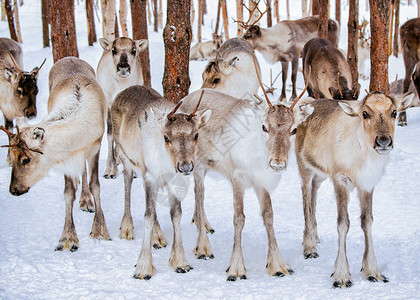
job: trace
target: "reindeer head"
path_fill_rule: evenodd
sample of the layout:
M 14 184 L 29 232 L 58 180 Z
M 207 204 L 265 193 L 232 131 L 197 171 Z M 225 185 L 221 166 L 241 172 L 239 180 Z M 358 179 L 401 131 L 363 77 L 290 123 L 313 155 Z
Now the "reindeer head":
M 386 94 L 378 92 L 368 93 L 368 94 L 361 102 L 357 101 L 339 102 L 339 104 L 346 114 L 353 117 L 359 118 L 362 123 L 366 137 L 374 150 L 379 154 L 382 155 L 388 154 L 393 148 L 393 141 L 395 125 L 395 120 L 397 116 L 397 111 L 406 109 L 410 104 L 415 94 L 408 94 L 401 100 L 399 100 L 389 96 L 389 92 Z
M 40 67 L 36 67 L 30 72 L 26 72 L 19 69 L 12 55 L 9 54 L 12 64 L 13 62 L 14 67 L 4 69 L 4 77 L 12 86 L 14 100 L 9 102 L 9 106 L 2 108 L 4 114 L 7 119 L 11 120 L 17 117 L 26 117 L 30 119 L 35 118 L 37 114 L 36 103 L 36 97 L 38 93 L 37 80 L 39 71 L 45 62 L 45 59 Z
M 210 61 L 207 66 L 202 75 L 203 81 L 201 88 L 210 88 L 218 90 L 227 91 L 230 84 L 231 84 L 230 80 L 231 74 L 235 68 L 235 64 L 239 57 L 232 57 L 229 61 L 225 61 L 219 57 L 217 52 L 215 61 Z
M 175 171 L 183 174 L 184 175 L 188 175 L 193 171 L 195 164 L 195 160 L 199 135 L 198 130 L 206 124 L 211 114 L 210 110 L 196 112 L 201 101 L 204 91 L 202 91 L 199 101 L 194 111 L 191 114 L 177 113 L 176 112 L 183 102 L 179 102 L 173 110 L 169 114 L 161 113 L 158 109 L 152 108 L 152 113 L 157 120 L 161 129 L 162 137 L 165 144 L 165 147 L 172 161 Z
M 45 140 L 44 136 L 45 132 L 43 128 L 37 127 L 29 127 L 23 128 L 19 130 L 18 126 L 16 135 L 8 131 L 2 126 L 0 126 L 0 130 L 5 131 L 9 136 L 10 144 L 2 147 L 9 147 L 12 167 L 11 180 L 9 190 L 12 195 L 19 196 L 28 192 L 31 187 L 45 176 L 49 170 L 49 166 L 45 156 L 43 155 L 42 148 Z
M 360 92 L 360 84 L 358 83 L 353 84 L 352 90 L 348 88 L 348 83 L 345 77 L 341 76 L 340 77 L 338 72 L 337 75 L 337 87 L 333 86 L 329 88 L 329 91 L 333 99 L 340 100 L 357 100 Z
M 213 35 L 213 42 L 214 48 L 216 51 L 220 48 L 223 43 L 223 39 L 222 35 L 217 35 L 219 34 L 215 33 Z
M 129 38 L 125 37 L 115 39 L 112 43 L 104 38 L 99 39 L 100 44 L 105 51 L 110 51 L 111 53 L 115 68 L 115 70 L 119 77 L 124 78 L 129 77 L 135 68 L 136 64 L 136 60 L 138 59 L 138 54 L 146 49 L 148 44 L 147 40 L 133 40 Z

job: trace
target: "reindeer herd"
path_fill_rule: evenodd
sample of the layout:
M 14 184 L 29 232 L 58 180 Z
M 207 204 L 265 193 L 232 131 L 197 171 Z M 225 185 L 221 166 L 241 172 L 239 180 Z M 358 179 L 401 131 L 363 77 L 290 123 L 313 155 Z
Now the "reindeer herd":
M 231 183 L 233 191 L 234 229 L 233 249 L 226 275 L 228 281 L 247 278 L 241 238 L 245 221 L 244 208 L 244 192 L 247 187 L 253 188 L 259 200 L 261 212 L 268 239 L 267 272 L 272 276 L 285 276 L 294 272 L 282 257 L 275 236 L 271 195 L 287 167 L 293 142 L 302 184 L 302 195 L 305 224 L 303 239 L 303 254 L 305 258 L 316 258 L 319 239 L 316 218 L 317 190 L 327 177 L 333 182 L 337 205 L 338 251 L 332 276 L 334 287 L 349 287 L 353 284 L 346 254 L 346 237 L 349 227 L 348 206 L 350 190 L 357 188 L 361 210 L 361 224 L 365 237 L 365 249 L 362 264 L 362 275 L 370 281 L 388 281 L 378 268 L 372 243 L 372 198 L 374 189 L 383 174 L 393 148 L 395 123 L 399 111 L 399 125 L 406 125 L 405 108 L 418 104 L 420 91 L 420 19 L 412 19 L 402 26 L 400 32 L 406 70 L 406 80 L 395 81 L 388 93 L 372 92 L 359 101 L 360 84 L 353 81 L 345 58 L 338 48 L 338 23 L 329 19 L 329 39 L 317 38 L 318 16 L 293 21 L 283 21 L 271 28 L 264 29 L 255 24 L 243 23 L 246 31 L 242 38 L 232 38 L 223 43 L 220 36 L 214 35 L 214 42 L 193 46 L 190 59 L 210 59 L 204 70 L 202 88 L 188 95 L 175 106 L 153 89 L 144 86 L 139 55 L 148 46 L 148 41 L 120 38 L 113 41 L 99 40 L 104 50 L 96 71 L 87 63 L 75 57 L 63 58 L 54 64 L 49 73 L 48 115 L 36 125 L 28 125 L 21 117 L 32 118 L 36 116 L 37 77 L 40 67 L 28 72 L 23 71 L 21 46 L 7 38 L 0 39 L 0 107 L 5 118 L 5 127 L 0 127 L 9 137 L 8 163 L 12 166 L 9 193 L 18 196 L 26 193 L 54 167 L 64 174 L 65 219 L 63 233 L 55 250 L 77 251 L 79 244 L 72 213 L 81 176 L 80 209 L 95 213 L 90 236 L 97 239 L 110 239 L 100 201 L 99 156 L 101 141 L 107 124 L 108 155 L 104 178 L 115 178 L 118 173 L 118 164 L 122 164 L 125 190 L 124 212 L 118 237 L 129 240 L 134 239 L 133 222 L 131 211 L 131 186 L 137 172 L 142 175 L 145 194 L 144 235 L 141 250 L 133 277 L 140 279 L 150 279 L 155 273 L 151 247 L 160 248 L 168 245 L 156 216 L 157 188 L 167 188 L 173 227 L 173 238 L 169 264 L 175 272 L 184 273 L 193 269 L 185 257 L 180 224 L 182 213 L 180 196 L 170 187 L 171 176 L 181 175 L 194 177 L 195 209 L 192 219 L 198 230 L 197 243 L 193 250 L 197 259 L 214 259 L 207 232 L 214 233 L 204 210 L 204 179 L 208 171 L 214 170 L 225 176 Z M 277 103 L 272 104 L 267 96 L 261 81 L 261 71 L 254 50 L 260 51 L 269 63 L 282 63 L 283 88 Z M 295 95 L 299 57 L 303 59 L 303 71 L 306 87 L 300 96 Z M 292 63 L 292 105 L 285 102 L 288 62 Z M 265 100 L 257 97 L 258 87 L 263 89 Z M 307 87 L 309 97 L 301 99 Z M 12 120 L 17 118 L 14 131 Z M 227 146 L 226 141 L 236 141 Z

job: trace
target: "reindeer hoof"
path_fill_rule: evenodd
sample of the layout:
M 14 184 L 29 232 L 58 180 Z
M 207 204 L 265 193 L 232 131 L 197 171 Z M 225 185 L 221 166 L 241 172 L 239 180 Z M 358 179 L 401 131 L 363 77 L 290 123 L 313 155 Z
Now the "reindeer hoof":
M 338 281 L 334 281 L 333 286 L 335 288 L 341 288 L 341 283 Z
M 246 280 L 247 278 L 247 276 L 245 275 L 243 275 L 241 276 L 240 277 L 241 280 Z
M 153 277 L 150 275 L 146 275 L 143 277 L 137 275 L 133 275 L 133 278 L 143 280 L 149 280 Z
M 228 275 L 227 281 L 236 281 L 236 276 L 232 275 L 230 275 L 229 277 Z
M 179 267 L 177 268 L 176 268 L 175 272 L 178 273 L 186 273 L 187 271 L 180 267 Z
M 279 271 L 275 273 L 274 276 L 279 277 L 284 277 L 285 276 L 284 273 L 283 273 Z
M 215 230 L 211 228 L 211 230 L 210 228 L 208 232 L 211 234 L 214 234 Z
M 153 248 L 157 250 L 157 249 L 161 249 L 162 247 L 156 243 L 154 243 L 153 246 Z
M 313 252 L 311 253 L 305 253 L 304 255 L 305 259 L 308 259 L 320 257 L 319 256 L 317 252 Z
M 62 251 L 64 247 L 64 245 L 60 244 L 55 248 L 55 251 Z
M 78 246 L 74 245 L 72 245 L 70 249 L 70 252 L 74 252 L 78 250 Z

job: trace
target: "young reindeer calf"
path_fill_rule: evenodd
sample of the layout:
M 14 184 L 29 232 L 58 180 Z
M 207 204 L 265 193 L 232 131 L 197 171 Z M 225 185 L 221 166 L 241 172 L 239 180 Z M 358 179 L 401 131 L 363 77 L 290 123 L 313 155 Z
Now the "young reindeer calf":
M 181 101 L 172 111 L 173 103 L 159 95 L 155 90 L 142 86 L 132 86 L 118 94 L 112 106 L 111 113 L 113 128 L 113 134 L 116 144 L 116 151 L 124 167 L 125 197 L 125 211 L 121 226 L 120 237 L 129 238 L 133 236 L 133 223 L 130 210 L 130 204 L 132 177 L 134 170 L 140 171 L 143 177 L 146 200 L 146 210 L 144 216 L 144 237 L 141 252 L 136 267 L 134 277 L 140 279 L 150 279 L 154 273 L 154 269 L 151 252 L 152 238 L 157 235 L 156 240 L 163 239 L 156 217 L 156 201 L 157 191 L 160 187 L 164 187 L 168 190 L 170 205 L 170 211 L 174 232 L 172 248 L 169 264 L 178 273 L 186 273 L 192 268 L 186 260 L 182 241 L 180 222 L 182 213 L 181 206 L 181 200 L 169 185 L 172 178 L 178 174 L 189 175 L 195 169 L 197 144 L 198 140 L 198 130 L 205 125 L 211 114 L 209 110 L 197 112 L 200 100 L 191 114 L 175 113 L 182 103 Z
M 353 284 L 346 254 L 346 236 L 349 229 L 349 219 L 347 210 L 350 190 L 356 187 L 359 195 L 361 211 L 361 224 L 365 237 L 365 248 L 362 265 L 362 273 L 370 281 L 388 281 L 379 270 L 374 253 L 371 229 L 373 220 L 372 211 L 372 197 L 374 188 L 384 173 L 384 169 L 389 159 L 389 154 L 393 147 L 393 140 L 397 111 L 409 106 L 414 94 L 409 95 L 400 102 L 386 94 L 375 92 L 368 95 L 361 101 L 316 100 L 310 103 L 314 106 L 314 113 L 297 128 L 295 148 L 299 172 L 302 179 L 302 191 L 305 226 L 303 240 L 304 258 L 314 258 L 318 257 L 316 246 L 318 241 L 317 224 L 315 215 L 317 198 L 317 192 L 321 184 L 326 178 L 330 178 L 334 185 L 337 207 L 338 251 L 332 276 L 334 280 L 333 287 L 349 287 Z
M 105 98 L 100 86 L 96 83 L 94 70 L 84 61 L 74 57 L 60 59 L 50 70 L 50 95 L 48 101 L 48 116 L 41 122 L 32 126 L 17 128 L 17 134 L 12 134 L 2 127 L 0 128 L 8 133 L 10 140 L 10 151 L 12 166 L 11 180 L 9 190 L 12 195 L 19 196 L 28 192 L 33 185 L 46 176 L 51 167 L 63 171 L 65 184 L 64 193 L 66 214 L 63 232 L 56 250 L 68 249 L 75 252 L 78 248 L 79 244 L 73 221 L 72 210 L 78 183 L 79 177 L 85 169 L 86 160 L 88 161 L 90 180 L 89 189 L 94 198 L 95 214 L 92 226 L 91 238 L 109 239 L 109 237 L 100 203 L 100 187 L 98 177 L 98 170 L 99 152 L 104 129 L 107 110 Z

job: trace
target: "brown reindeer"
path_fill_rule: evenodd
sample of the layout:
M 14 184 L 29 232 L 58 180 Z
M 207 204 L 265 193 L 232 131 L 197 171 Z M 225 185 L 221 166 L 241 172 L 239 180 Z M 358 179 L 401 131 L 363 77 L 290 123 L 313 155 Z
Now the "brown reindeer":
M 360 84 L 356 83 L 352 84 L 352 78 L 350 69 L 347 61 L 341 51 L 332 44 L 329 40 L 321 38 L 313 38 L 306 43 L 303 49 L 302 55 L 303 65 L 303 71 L 305 82 L 308 82 L 308 92 L 309 96 L 318 99 L 322 98 L 342 100 L 357 100 L 360 89 Z M 311 74 L 309 75 L 310 70 Z
M 389 281 L 381 273 L 376 262 L 373 246 L 371 229 L 373 220 L 372 211 L 372 198 L 374 188 L 382 176 L 394 143 L 394 132 L 397 110 L 403 109 L 409 105 L 413 97 L 412 93 L 401 101 L 382 93 L 376 92 L 368 95 L 361 101 L 314 100 L 311 104 L 315 107 L 313 114 L 297 128 L 295 148 L 299 172 L 302 179 L 302 191 L 305 226 L 303 240 L 303 253 L 305 258 L 318 258 L 316 244 L 319 240 L 317 229 L 316 212 L 317 192 L 322 182 L 328 177 L 333 181 L 336 198 L 337 208 L 338 251 L 332 276 L 334 280 L 333 287 L 349 287 L 353 285 L 346 253 L 346 237 L 349 227 L 349 219 L 347 209 L 350 191 L 356 186 L 360 200 L 361 214 L 361 224 L 365 237 L 365 249 L 362 265 L 362 273 L 370 281 Z
M 402 51 L 404 60 L 405 70 L 405 76 L 403 93 L 407 92 L 409 88 L 411 79 L 413 72 L 416 63 L 420 61 L 420 18 L 414 18 L 404 23 L 400 28 L 400 38 Z

